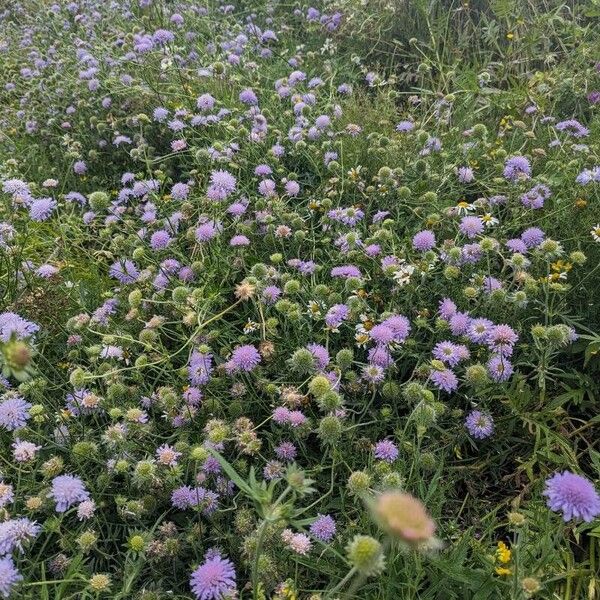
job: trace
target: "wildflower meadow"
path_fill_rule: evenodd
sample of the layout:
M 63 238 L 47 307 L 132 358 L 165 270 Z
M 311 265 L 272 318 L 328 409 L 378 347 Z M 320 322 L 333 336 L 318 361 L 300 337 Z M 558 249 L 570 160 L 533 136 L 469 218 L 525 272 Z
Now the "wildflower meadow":
M 598 0 L 79 0 L 16 0 L 0 4 L 0 598 L 31 600 L 385 600 L 600 599 L 600 5 Z

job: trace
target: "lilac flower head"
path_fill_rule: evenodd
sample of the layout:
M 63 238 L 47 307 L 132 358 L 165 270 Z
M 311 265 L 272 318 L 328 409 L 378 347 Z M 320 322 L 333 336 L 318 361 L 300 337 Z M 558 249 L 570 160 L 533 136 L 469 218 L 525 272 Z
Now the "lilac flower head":
M 23 397 L 14 392 L 8 392 L 1 397 L 0 404 L 0 427 L 9 431 L 13 431 L 25 427 L 30 417 L 29 410 L 32 406 L 31 403 L 27 402 Z
M 508 158 L 505 163 L 503 174 L 506 179 L 514 182 L 520 179 L 529 179 L 531 176 L 531 167 L 528 159 L 523 156 L 514 156 Z
M 521 239 L 527 248 L 531 249 L 536 247 L 544 241 L 545 237 L 544 232 L 540 229 L 536 227 L 532 227 L 525 230 L 521 235 Z
M 56 511 L 60 513 L 66 512 L 72 506 L 89 499 L 89 492 L 87 491 L 83 482 L 80 478 L 70 475 L 61 475 L 54 478 L 52 482 L 52 489 L 48 496 L 54 499 L 56 503 Z
M 231 373 L 239 371 L 250 372 L 261 362 L 261 356 L 257 349 L 252 345 L 243 345 L 237 347 L 232 353 L 231 357 L 226 366 L 228 371 Z
M 543 495 L 547 497 L 547 504 L 550 509 L 556 512 L 562 512 L 565 523 L 572 519 L 590 522 L 600 514 L 600 498 L 593 484 L 588 479 L 568 471 L 558 473 L 546 480 Z
M 42 198 L 33 201 L 29 207 L 29 215 L 32 220 L 37 221 L 44 221 L 49 218 L 56 207 L 57 203 L 51 198 Z
M 139 272 L 134 262 L 128 259 L 116 261 L 110 268 L 109 271 L 109 275 L 117 280 L 122 284 L 130 284 L 136 282 L 139 276 Z
M 340 326 L 342 322 L 348 318 L 350 310 L 345 304 L 335 304 L 330 308 L 326 314 L 325 318 L 325 322 L 327 326 L 334 330 L 335 330 Z
M 0 523 L 0 555 L 10 554 L 16 550 L 24 552 L 23 546 L 38 536 L 41 528 L 36 522 L 24 517 L 22 518 L 10 519 Z
M 458 388 L 458 379 L 452 370 L 448 369 L 444 369 L 442 370 L 434 370 L 430 376 L 431 381 L 436 388 L 450 393 L 454 391 Z
M 315 365 L 317 369 L 321 371 L 326 368 L 330 361 L 330 357 L 328 352 L 326 348 L 319 344 L 314 343 L 310 343 L 306 347 L 310 352 L 313 356 L 315 360 Z
M 461 233 L 471 239 L 482 233 L 484 229 L 484 224 L 480 217 L 474 216 L 467 216 L 463 217 L 459 226 L 459 229 Z
M 0 341 L 7 343 L 13 336 L 17 339 L 25 339 L 34 335 L 39 330 L 39 326 L 36 324 L 23 318 L 14 312 L 2 312 L 0 315 Z
M 203 563 L 192 573 L 190 580 L 190 586 L 195 596 L 196 600 L 221 600 L 224 596 L 234 594 L 236 586 L 236 573 L 232 562 L 217 554 L 211 557 L 207 557 Z
M 384 440 L 377 442 L 374 448 L 374 456 L 378 459 L 390 463 L 394 462 L 397 458 L 399 454 L 399 451 L 397 447 L 392 441 L 388 440 Z
M 428 230 L 424 230 L 419 232 L 413 237 L 412 241 L 412 245 L 414 249 L 418 251 L 423 252 L 430 250 L 435 247 L 436 243 L 435 235 L 432 231 Z
M 328 542 L 332 540 L 336 533 L 336 525 L 334 519 L 329 515 L 325 515 L 319 514 L 316 520 L 310 525 L 310 532 L 312 536 L 321 541 Z
M 465 425 L 470 435 L 477 439 L 484 439 L 492 435 L 494 424 L 492 417 L 478 410 L 472 410 L 467 417 L 465 421 Z
M 9 598 L 13 588 L 18 582 L 22 581 L 23 578 L 15 566 L 12 557 L 8 556 L 0 557 L 0 594 L 5 598 Z

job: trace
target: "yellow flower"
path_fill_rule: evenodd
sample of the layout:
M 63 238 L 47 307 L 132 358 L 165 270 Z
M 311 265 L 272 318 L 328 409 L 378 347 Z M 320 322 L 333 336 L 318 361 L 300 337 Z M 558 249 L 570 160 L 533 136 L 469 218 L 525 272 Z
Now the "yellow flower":
M 511 551 L 505 543 L 499 540 L 498 545 L 496 552 L 496 557 L 499 562 L 505 564 L 511 561 Z
M 497 567 L 495 570 L 496 574 L 503 576 L 507 576 L 511 574 L 511 569 L 503 567 Z
M 514 34 L 512 33 L 507 33 L 506 37 L 508 40 L 512 40 L 514 38 Z

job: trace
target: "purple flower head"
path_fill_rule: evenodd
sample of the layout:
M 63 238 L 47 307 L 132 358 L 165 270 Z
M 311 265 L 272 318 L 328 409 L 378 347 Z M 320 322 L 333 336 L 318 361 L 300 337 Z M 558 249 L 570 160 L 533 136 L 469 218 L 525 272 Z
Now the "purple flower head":
M 463 166 L 463 167 L 458 168 L 457 173 L 458 178 L 459 182 L 464 183 L 468 183 L 473 182 L 475 178 L 474 173 L 472 168 Z
M 15 566 L 12 557 L 8 556 L 0 557 L 0 594 L 5 598 L 9 598 L 13 588 L 17 583 L 24 579 Z
M 500 324 L 492 328 L 489 333 L 486 341 L 489 348 L 493 351 L 506 356 L 510 356 L 514 345 L 518 340 L 518 336 L 512 328 L 505 324 Z
M 496 354 L 490 358 L 487 364 L 487 369 L 490 376 L 493 381 L 500 383 L 508 381 L 514 370 L 510 361 L 504 356 L 500 354 Z
M 467 417 L 465 421 L 465 426 L 471 436 L 477 439 L 484 439 L 493 434 L 494 424 L 492 417 L 478 410 L 472 410 Z
M 310 532 L 312 536 L 321 541 L 326 542 L 330 542 L 336 534 L 336 525 L 334 519 L 329 515 L 325 515 L 319 514 L 314 522 L 310 525 Z
M 406 120 L 404 120 L 399 122 L 396 126 L 395 130 L 401 133 L 407 133 L 413 130 L 415 126 L 415 125 L 412 121 Z
M 288 461 L 292 461 L 296 458 L 297 454 L 297 449 L 295 445 L 291 442 L 283 442 L 275 448 L 275 452 L 278 458 L 284 460 Z
M 463 335 L 466 331 L 471 321 L 471 317 L 466 313 L 461 312 L 457 312 L 451 316 L 449 321 L 452 334 L 456 336 Z
M 48 496 L 56 501 L 56 511 L 60 513 L 66 512 L 72 506 L 89 499 L 90 495 L 81 479 L 71 475 L 62 475 L 55 477 L 52 481 L 52 489 Z
M 327 326 L 334 330 L 336 330 L 342 323 L 342 322 L 348 318 L 350 311 L 348 307 L 344 304 L 335 304 L 330 308 L 326 314 L 325 318 L 325 322 Z
M 538 246 L 544 241 L 545 237 L 545 233 L 540 229 L 536 227 L 532 227 L 527 229 L 522 233 L 520 237 L 525 246 L 530 249 Z
M 419 232 L 413 237 L 412 241 L 412 245 L 414 249 L 418 251 L 423 252 L 430 250 L 434 248 L 436 244 L 435 234 L 429 230 L 424 230 Z
M 212 556 L 207 555 L 205 561 L 195 570 L 191 573 L 190 586 L 195 596 L 196 600 L 222 600 L 224 596 L 231 595 L 235 592 L 236 586 L 236 575 L 233 563 L 230 560 L 222 558 L 218 553 Z
M 543 495 L 547 497 L 547 507 L 556 512 L 562 512 L 564 521 L 568 522 L 572 519 L 590 522 L 600 514 L 600 498 L 593 484 L 588 479 L 568 471 L 558 473 L 546 480 Z
M 396 445 L 392 441 L 388 440 L 383 440 L 376 443 L 374 449 L 374 457 L 378 459 L 390 463 L 394 462 L 399 456 L 399 451 Z
M 213 368 L 212 361 L 212 355 L 209 353 L 203 353 L 197 350 L 194 350 L 191 355 L 188 367 L 188 379 L 193 386 L 199 386 L 208 383 Z
M 122 284 L 131 284 L 138 280 L 139 272 L 134 262 L 128 259 L 115 261 L 109 270 L 109 275 L 117 280 Z
M 464 235 L 470 239 L 472 239 L 483 232 L 484 228 L 484 224 L 481 218 L 476 216 L 466 216 L 461 219 L 459 227 L 460 232 Z
M 154 250 L 160 250 L 165 248 L 171 243 L 172 239 L 168 232 L 164 230 L 159 230 L 152 234 L 150 241 L 151 248 Z
M 434 370 L 430 376 L 431 381 L 436 388 L 450 393 L 454 391 L 458 388 L 458 380 L 454 372 L 449 369 L 445 369 L 443 370 Z
M 461 361 L 469 358 L 470 354 L 466 346 L 448 341 L 443 341 L 436 344 L 432 352 L 434 358 L 443 362 L 447 365 L 451 367 L 458 365 Z
M 315 343 L 311 343 L 306 346 L 314 358 L 315 362 L 315 367 L 320 371 L 324 370 L 330 362 L 330 358 L 329 354 L 327 350 L 324 346 Z
M 176 200 L 184 200 L 188 198 L 190 188 L 187 184 L 178 182 L 180 183 L 175 183 L 172 187 L 170 191 L 171 197 Z
M 332 268 L 330 273 L 332 277 L 336 277 L 347 278 L 352 277 L 361 278 L 361 272 L 359 268 L 353 265 L 345 265 Z
M 0 341 L 7 343 L 13 336 L 17 339 L 25 339 L 34 335 L 39 330 L 39 326 L 36 324 L 23 318 L 14 312 L 2 312 L 0 315 Z
M 569 135 L 576 138 L 584 137 L 589 135 L 589 129 L 585 127 L 578 121 L 574 119 L 568 119 L 560 122 L 555 125 L 556 130 L 567 133 Z
M 29 402 L 15 392 L 6 392 L 0 401 L 0 427 L 9 431 L 13 431 L 25 427 L 30 417 L 29 410 L 32 406 Z
M 16 550 L 24 552 L 23 546 L 35 538 L 39 534 L 41 527 L 35 522 L 27 518 L 15 518 L 0 523 L 0 555 L 10 554 Z
M 514 156 L 508 158 L 505 163 L 503 174 L 505 178 L 513 182 L 517 181 L 520 179 L 529 179 L 531 176 L 531 167 L 528 159 L 523 156 Z
M 29 206 L 29 215 L 32 220 L 37 221 L 44 221 L 49 218 L 56 207 L 57 203 L 51 198 L 42 198 L 33 201 Z
M 232 353 L 231 357 L 226 366 L 229 373 L 240 372 L 238 371 L 251 372 L 261 361 L 261 356 L 257 349 L 252 345 L 243 345 L 237 347 Z
M 453 301 L 448 298 L 445 298 L 440 301 L 438 310 L 439 314 L 442 319 L 448 320 L 457 313 L 457 306 Z
M 239 97 L 240 102 L 248 105 L 253 106 L 258 104 L 258 99 L 254 91 L 250 88 L 246 88 L 240 92 Z
M 282 290 L 278 286 L 273 285 L 265 287 L 262 293 L 262 298 L 265 304 L 274 304 L 278 300 L 282 293 Z

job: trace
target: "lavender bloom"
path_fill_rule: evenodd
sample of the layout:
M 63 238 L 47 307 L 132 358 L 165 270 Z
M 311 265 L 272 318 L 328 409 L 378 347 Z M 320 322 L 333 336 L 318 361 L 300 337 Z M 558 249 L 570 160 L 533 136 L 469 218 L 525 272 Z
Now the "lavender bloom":
M 8 520 L 0 523 L 0 555 L 5 555 L 10 554 L 14 551 L 24 552 L 23 544 L 26 544 L 35 538 L 41 530 L 41 526 L 27 518 L 17 518 Z
M 139 272 L 134 262 L 128 259 L 116 261 L 110 268 L 109 271 L 109 275 L 117 280 L 122 284 L 131 284 L 138 280 Z
M 547 507 L 556 512 L 562 512 L 563 520 L 567 522 L 572 519 L 592 522 L 600 513 L 600 498 L 593 484 L 588 479 L 568 471 L 558 473 L 546 480 L 543 495 L 547 497 Z
M 308 344 L 306 348 L 310 351 L 314 358 L 316 368 L 321 371 L 325 369 L 330 362 L 330 358 L 329 354 L 327 350 L 323 345 L 312 343 Z
M 467 417 L 465 421 L 465 425 L 470 435 L 477 439 L 484 439 L 492 435 L 494 424 L 492 417 L 478 410 L 473 410 Z
M 589 129 L 585 127 L 575 119 L 570 119 L 568 120 L 562 121 L 556 124 L 555 127 L 558 131 L 567 133 L 573 137 L 577 138 L 584 137 L 589 135 Z
M 275 448 L 275 452 L 278 458 L 283 460 L 292 461 L 296 458 L 297 454 L 297 450 L 295 445 L 291 442 L 283 442 Z
M 445 369 L 443 370 L 434 370 L 430 376 L 431 381 L 436 388 L 450 393 L 454 391 L 458 388 L 458 380 L 454 372 L 449 369 Z
M 523 242 L 528 249 L 534 248 L 540 245 L 544 241 L 545 237 L 544 232 L 540 229 L 536 227 L 532 227 L 527 229 L 522 233 L 520 237 Z
M 419 232 L 413 237 L 412 241 L 412 245 L 414 249 L 418 251 L 423 252 L 430 250 L 434 248 L 436 244 L 435 234 L 429 230 L 424 230 Z
M 473 216 L 467 216 L 463 217 L 459 226 L 459 229 L 461 233 L 471 239 L 482 233 L 484 229 L 484 224 L 480 217 Z
M 175 183 L 172 187 L 170 191 L 171 197 L 176 200 L 184 200 L 188 197 L 190 189 L 188 185 L 184 183 Z
M 374 448 L 374 456 L 378 459 L 390 463 L 394 462 L 397 458 L 399 454 L 399 450 L 395 444 L 389 440 L 382 440 L 377 443 Z
M 333 330 L 337 330 L 344 320 L 348 318 L 350 310 L 345 304 L 335 304 L 330 308 L 326 314 L 325 318 L 325 322 L 327 326 Z
M 262 293 L 262 298 L 265 304 L 274 304 L 278 300 L 282 293 L 282 290 L 276 286 L 273 285 L 265 287 Z
M 5 556 L 0 559 L 0 593 L 5 599 L 10 597 L 13 588 L 17 583 L 23 579 L 23 578 L 15 566 L 13 560 L 10 556 Z
M 208 383 L 213 368 L 212 363 L 212 355 L 209 353 L 203 353 L 197 350 L 194 350 L 191 355 L 188 367 L 188 376 L 190 383 L 194 386 L 204 385 L 204 384 Z
M 191 573 L 190 586 L 197 600 L 221 600 L 224 596 L 234 594 L 236 587 L 236 576 L 234 567 L 230 560 L 222 558 L 218 553 L 210 557 L 207 553 L 206 561 Z
M 50 217 L 57 205 L 56 201 L 51 198 L 41 198 L 32 202 L 29 207 L 29 215 L 32 220 L 37 221 L 45 221 Z
M 331 269 L 330 274 L 332 277 L 336 277 L 347 278 L 352 277 L 361 278 L 361 272 L 359 268 L 353 265 L 343 265 Z
M 25 401 L 23 397 L 13 392 L 9 392 L 4 395 L 0 405 L 0 426 L 9 431 L 13 431 L 25 427 L 30 417 L 28 410 L 33 406 L 29 402 Z
M 474 173 L 472 168 L 463 166 L 458 169 L 457 174 L 459 182 L 464 183 L 468 183 L 473 182 L 475 178 Z
M 491 357 L 487 364 L 487 369 L 489 374 L 493 381 L 500 383 L 508 381 L 514 370 L 510 361 L 504 356 L 498 354 Z
M 513 182 L 523 179 L 529 179 L 531 176 L 531 167 L 528 159 L 523 156 L 514 156 L 507 159 L 505 163 L 503 174 L 505 178 Z
M 226 369 L 230 373 L 241 371 L 246 372 L 251 372 L 261 361 L 261 356 L 257 349 L 252 345 L 243 345 L 237 347 L 233 352 L 230 359 L 226 365 Z
M 39 329 L 38 325 L 21 317 L 17 314 L 13 312 L 4 312 L 0 314 L 0 341 L 7 343 L 13 336 L 19 340 L 25 339 L 34 335 Z
M 70 475 L 62 475 L 54 478 L 52 482 L 52 489 L 48 496 L 56 501 L 56 511 L 60 513 L 66 512 L 70 507 L 74 505 L 89 499 L 89 493 L 86 489 L 84 484 L 80 478 Z
M 443 362 L 452 368 L 457 365 L 463 360 L 469 358 L 470 354 L 465 345 L 457 344 L 447 341 L 443 341 L 436 344 L 432 352 L 434 358 Z
M 329 515 L 325 515 L 319 514 L 314 522 L 310 525 L 310 532 L 312 536 L 321 541 L 326 542 L 330 542 L 336 534 L 336 525 L 334 519 Z

